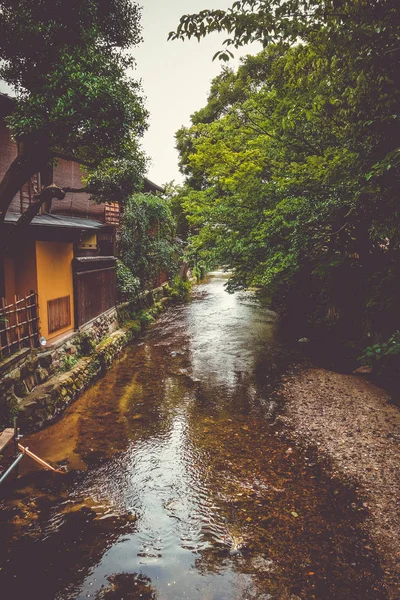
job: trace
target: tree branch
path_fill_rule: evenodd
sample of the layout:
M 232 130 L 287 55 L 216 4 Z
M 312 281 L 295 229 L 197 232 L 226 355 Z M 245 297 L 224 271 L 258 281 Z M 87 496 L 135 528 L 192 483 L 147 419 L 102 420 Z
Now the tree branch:
M 51 155 L 46 146 L 44 147 L 39 143 L 34 143 L 27 150 L 17 156 L 11 164 L 0 183 L 0 224 L 3 223 L 8 209 L 13 199 L 23 186 L 35 173 L 39 172 L 44 165 L 50 160 Z
M 0 248 L 0 252 L 6 252 L 11 244 L 15 237 L 15 231 L 20 231 L 27 227 L 38 214 L 42 205 L 46 202 L 50 202 L 54 197 L 61 200 L 65 198 L 65 193 L 62 189 L 52 183 L 51 185 L 45 188 L 38 193 L 34 195 L 35 202 L 32 203 L 25 212 L 21 214 L 15 226 L 11 227 L 4 237 L 1 239 Z
M 24 213 L 22 213 L 16 224 L 16 228 L 20 229 L 30 224 L 35 216 L 37 216 L 42 206 L 46 202 L 50 202 L 54 198 L 61 200 L 65 199 L 65 191 L 54 184 L 52 184 L 42 190 L 37 194 L 34 195 L 35 202 L 31 204 Z
M 95 193 L 96 190 L 93 188 L 88 187 L 90 186 L 84 186 L 86 187 L 79 188 L 67 187 L 63 187 L 62 190 L 65 193 Z
M 349 223 L 347 222 L 345 223 L 340 228 L 340 229 L 336 231 L 329 234 L 331 236 L 333 236 L 339 234 Z

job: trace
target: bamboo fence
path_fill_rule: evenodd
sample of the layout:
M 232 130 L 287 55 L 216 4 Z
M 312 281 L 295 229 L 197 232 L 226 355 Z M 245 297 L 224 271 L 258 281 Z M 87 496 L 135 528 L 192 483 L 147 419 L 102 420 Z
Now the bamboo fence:
M 32 292 L 21 298 L 14 296 L 14 302 L 8 305 L 5 298 L 0 298 L 0 356 L 10 355 L 23 348 L 29 347 L 33 348 L 38 346 L 39 336 L 38 298 L 36 292 Z

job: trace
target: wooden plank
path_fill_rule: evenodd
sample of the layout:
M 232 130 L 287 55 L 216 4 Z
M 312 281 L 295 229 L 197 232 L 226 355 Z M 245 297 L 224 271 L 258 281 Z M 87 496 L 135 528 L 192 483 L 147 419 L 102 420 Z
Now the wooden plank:
M 21 349 L 21 335 L 19 319 L 18 311 L 16 308 L 15 313 L 16 325 L 16 329 L 17 341 L 19 349 Z M 16 294 L 14 297 L 15 302 L 15 306 L 17 306 L 18 300 Z
M 60 474 L 66 474 L 66 471 L 62 470 L 56 469 L 39 457 L 32 452 L 26 447 L 24 447 L 20 444 L 18 444 L 18 446 L 19 450 L 34 460 L 39 464 L 47 469 Z
M 103 273 L 107 271 L 115 271 L 115 266 L 111 266 L 109 267 L 96 269 L 85 271 L 80 271 L 76 273 L 76 276 L 82 276 L 95 273 Z
M 13 439 L 14 433 L 14 429 L 12 428 L 5 428 L 0 434 L 0 452 L 4 449 L 7 444 Z
M 8 313 L 5 301 L 5 298 L 2 298 L 2 304 L 3 312 L 2 316 L 3 316 L 5 320 L 4 323 L 4 328 L 6 340 L 6 346 L 9 350 L 11 341 L 10 338 L 9 329 L 7 326 L 8 321 L 7 316 L 8 318 Z
M 52 333 L 66 327 L 71 325 L 70 296 L 67 296 L 49 300 L 47 304 L 48 308 L 48 327 L 49 333 Z
M 30 310 L 30 306 L 28 301 L 29 297 L 28 295 L 25 295 L 26 316 L 27 321 L 28 335 L 31 350 L 34 346 L 33 345 L 33 330 L 32 326 Z

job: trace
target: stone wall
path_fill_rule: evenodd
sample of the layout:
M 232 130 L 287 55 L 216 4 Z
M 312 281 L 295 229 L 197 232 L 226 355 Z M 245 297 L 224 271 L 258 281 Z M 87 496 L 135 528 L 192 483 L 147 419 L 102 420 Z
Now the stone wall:
M 22 432 L 43 427 L 47 423 L 55 419 L 84 389 L 88 388 L 98 376 L 111 366 L 114 360 L 124 346 L 140 337 L 147 325 L 165 306 L 169 300 L 165 295 L 166 287 L 162 286 L 154 290 L 143 293 L 141 298 L 130 303 L 126 303 L 103 314 L 84 326 L 77 332 L 54 343 L 43 352 L 23 350 L 0 365 L 0 429 L 10 425 L 13 416 L 18 414 L 18 421 Z M 61 369 L 66 366 L 73 356 L 78 361 L 65 372 Z M 123 329 L 117 329 L 118 321 L 123 324 Z M 89 354 L 79 358 L 83 354 Z
M 97 317 L 92 321 L 82 326 L 79 330 L 78 334 L 85 332 L 91 332 L 96 343 L 100 343 L 100 341 L 118 329 L 119 325 L 118 320 L 117 308 L 115 307 L 102 314 Z
M 110 366 L 123 347 L 132 339 L 129 331 L 120 330 L 115 332 L 99 344 L 90 357 L 82 357 L 71 370 L 56 375 L 49 381 L 37 387 L 34 392 L 30 394 L 19 402 L 18 422 L 22 431 L 38 429 L 48 422 L 53 420 L 84 390 L 89 387 L 96 378 Z
M 91 351 L 105 338 L 118 329 L 117 309 L 114 307 L 83 326 L 80 330 L 63 337 L 53 343 L 43 351 L 24 349 L 4 361 L 0 365 L 0 429 L 9 425 L 14 415 L 18 414 L 24 404 L 24 399 L 52 377 L 61 371 L 69 357 L 81 353 L 81 346 L 84 338 Z

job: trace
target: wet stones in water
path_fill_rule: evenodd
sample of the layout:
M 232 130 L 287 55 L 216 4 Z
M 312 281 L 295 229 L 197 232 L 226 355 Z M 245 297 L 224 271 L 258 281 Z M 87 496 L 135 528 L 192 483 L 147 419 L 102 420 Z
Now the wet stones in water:
M 266 409 L 266 417 L 269 419 L 274 420 L 277 415 L 277 414 L 279 407 L 278 403 L 273 400 L 268 402 Z
M 141 413 L 137 413 L 133 415 L 129 418 L 134 421 L 138 421 L 143 419 L 143 414 Z
M 109 585 L 101 589 L 96 595 L 95 600 L 121 600 L 122 598 L 125 600 L 136 600 L 140 598 L 143 600 L 156 600 L 156 592 L 151 584 L 151 579 L 141 574 L 135 574 L 121 573 L 119 574 L 108 576 Z
M 224 536 L 223 540 L 227 551 L 231 557 L 242 556 L 246 552 L 250 550 L 244 539 L 240 534 L 235 534 L 230 531 Z

